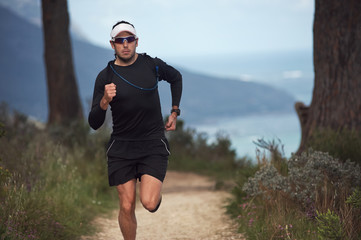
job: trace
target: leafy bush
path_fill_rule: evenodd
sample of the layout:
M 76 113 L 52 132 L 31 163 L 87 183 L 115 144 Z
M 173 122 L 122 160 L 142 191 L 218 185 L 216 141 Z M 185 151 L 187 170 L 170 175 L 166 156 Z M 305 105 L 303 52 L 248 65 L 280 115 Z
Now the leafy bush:
M 318 207 L 330 205 L 340 206 L 342 197 L 340 196 L 346 196 L 361 184 L 361 171 L 360 166 L 355 163 L 348 160 L 344 162 L 340 162 L 339 160 L 332 157 L 327 153 L 320 152 L 309 150 L 311 151 L 302 153 L 301 156 L 293 156 L 289 161 L 289 182 L 292 187 L 289 193 L 304 205 L 308 204 L 310 200 L 315 203 Z
M 359 131 L 345 128 L 337 131 L 330 129 L 320 129 L 314 132 L 308 143 L 306 147 L 311 148 L 318 151 L 324 152 L 328 152 L 332 156 L 341 160 L 344 161 L 348 159 L 361 165 L 361 132 Z
M 207 134 L 203 133 L 198 133 L 193 129 L 184 127 L 184 122 L 181 120 L 177 120 L 177 127 L 176 131 L 166 133 L 170 144 L 172 154 L 170 156 L 169 168 L 172 169 L 195 172 L 210 175 L 215 177 L 222 181 L 222 179 L 230 179 L 236 176 L 237 171 L 247 171 L 254 168 L 254 166 L 249 158 L 245 157 L 241 158 L 237 158 L 236 151 L 231 146 L 231 142 L 228 136 L 221 132 L 218 133 L 214 142 L 209 143 Z
M 80 235 L 91 233 L 95 229 L 89 224 L 96 215 L 114 207 L 117 203 L 115 191 L 108 187 L 107 180 L 105 154 L 105 146 L 108 139 L 108 133 L 101 132 L 93 134 L 88 131 L 85 135 L 85 129 L 67 129 L 66 138 L 41 129 L 26 117 L 17 113 L 12 114 L 2 107 L 0 111 L 10 115 L 1 115 L 0 117 L 4 124 L 0 132 L 4 133 L 0 140 L 0 205 L 0 239 L 12 240 L 25 239 L 62 239 L 66 240 L 77 239 Z M 72 139 L 71 145 L 64 143 Z M 79 124 L 74 124 L 75 128 L 79 128 Z
M 309 152 L 304 152 L 299 156 L 293 155 L 288 162 L 288 177 L 281 176 L 274 166 L 270 164 L 263 167 L 256 173 L 254 177 L 249 179 L 247 183 L 243 186 L 243 190 L 251 196 L 264 195 L 268 190 L 277 191 L 281 191 L 287 194 L 288 196 L 306 206 L 311 202 L 317 204 L 317 207 L 321 207 L 324 203 L 326 205 L 331 204 L 339 206 L 341 200 L 333 196 L 344 196 L 350 193 L 354 189 L 361 184 L 361 171 L 360 166 L 353 162 L 347 161 L 343 163 L 332 157 L 329 154 L 310 150 Z
M 8 190 L 8 184 L 9 180 L 11 177 L 11 175 L 8 169 L 6 169 L 1 166 L 0 167 L 0 201 L 2 200 L 6 197 Z
M 317 221 L 318 227 L 317 227 L 319 235 L 319 239 L 324 240 L 340 240 L 344 239 L 343 229 L 342 224 L 338 215 L 328 209 L 329 210 L 325 213 L 319 213 L 317 210 L 317 215 L 316 219 Z
M 335 230 L 336 237 L 342 233 L 343 239 L 359 239 L 361 235 L 361 209 L 357 208 L 360 198 L 358 188 L 361 184 L 361 170 L 358 164 L 349 160 L 341 161 L 326 153 L 310 150 L 298 156 L 294 155 L 288 160 L 283 157 L 282 153 L 271 153 L 275 151 L 280 151 L 281 148 L 268 145 L 278 144 L 274 141 L 268 142 L 262 140 L 257 145 L 271 152 L 269 160 L 265 154 L 258 154 L 259 170 L 245 182 L 239 182 L 233 191 L 234 199 L 228 206 L 228 212 L 239 221 L 239 230 L 251 239 L 315 239 L 326 234 L 328 228 Z M 323 222 L 322 226 L 314 223 L 318 221 Z M 328 209 L 333 214 L 327 214 Z
M 347 198 L 346 203 L 351 204 L 353 208 L 359 209 L 360 207 L 361 209 L 361 192 L 360 188 L 356 188 L 358 189 L 355 189 L 351 196 L 350 196 Z
M 255 176 L 248 179 L 247 183 L 243 185 L 243 191 L 248 195 L 253 197 L 258 195 L 269 198 L 271 196 L 267 196 L 267 194 L 270 190 L 273 191 L 280 191 L 289 190 L 289 184 L 287 178 L 280 175 L 276 168 L 272 164 L 262 166 L 260 170 L 256 172 Z

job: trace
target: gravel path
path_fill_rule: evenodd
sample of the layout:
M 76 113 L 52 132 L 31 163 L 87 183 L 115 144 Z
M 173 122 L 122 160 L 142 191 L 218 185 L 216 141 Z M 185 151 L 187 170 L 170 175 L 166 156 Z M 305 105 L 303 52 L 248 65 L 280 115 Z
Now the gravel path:
M 159 209 L 156 213 L 152 214 L 145 210 L 138 201 L 136 211 L 138 225 L 137 234 L 137 240 L 213 240 L 244 239 L 241 234 L 236 234 L 236 227 L 225 213 L 224 205 L 230 196 L 227 192 L 214 190 L 214 182 L 205 177 L 194 174 L 168 171 L 163 187 L 163 198 L 162 203 Z M 81 237 L 82 240 L 120 240 L 122 239 L 117 220 L 117 211 L 115 211 L 110 218 L 98 217 L 94 222 L 100 231 L 94 236 Z

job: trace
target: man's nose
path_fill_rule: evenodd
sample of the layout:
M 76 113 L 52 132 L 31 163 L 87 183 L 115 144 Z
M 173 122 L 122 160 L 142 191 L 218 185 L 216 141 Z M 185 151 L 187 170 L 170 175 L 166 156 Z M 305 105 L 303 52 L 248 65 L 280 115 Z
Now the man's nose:
M 123 45 L 124 47 L 128 47 L 128 41 L 127 40 L 123 40 Z

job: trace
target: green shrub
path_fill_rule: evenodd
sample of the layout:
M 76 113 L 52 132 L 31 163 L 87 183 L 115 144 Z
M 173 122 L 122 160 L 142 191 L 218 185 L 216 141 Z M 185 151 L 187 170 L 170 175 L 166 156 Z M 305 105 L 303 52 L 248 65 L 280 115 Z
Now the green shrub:
M 319 236 L 319 239 L 324 240 L 340 240 L 344 239 L 343 229 L 341 221 L 338 215 L 328 209 L 329 210 L 325 213 L 321 213 L 317 211 L 317 216 L 316 218 L 318 226 L 317 228 Z
M 316 204 L 316 207 L 322 207 L 323 204 L 331 204 L 339 206 L 341 199 L 336 199 L 332 196 L 344 196 L 350 193 L 353 189 L 361 184 L 361 173 L 360 166 L 353 162 L 347 161 L 343 163 L 332 157 L 326 153 L 311 151 L 305 152 L 299 156 L 293 155 L 288 162 L 288 176 L 282 176 L 273 165 L 269 164 L 264 166 L 257 172 L 253 178 L 249 178 L 247 183 L 243 186 L 243 190 L 250 196 L 262 195 L 267 197 L 267 192 L 272 191 L 281 191 L 295 201 L 299 202 L 303 206 L 307 206 L 311 203 Z
M 86 130 L 82 129 L 75 130 L 67 129 L 77 136 L 64 138 L 40 129 L 20 113 L 13 116 L 1 116 L 4 122 L 4 129 L 5 133 L 0 139 L 0 189 L 0 239 L 12 240 L 25 239 L 54 239 L 65 240 L 78 239 L 81 235 L 91 233 L 95 228 L 90 224 L 92 219 L 100 213 L 104 213 L 110 209 L 116 207 L 116 192 L 108 186 L 107 179 L 105 153 L 105 146 L 109 136 L 107 132 L 88 133 L 84 135 Z M 71 145 L 63 143 L 73 138 Z M 0 108 L 0 112 L 6 112 L 5 110 Z
M 8 190 L 8 183 L 11 177 L 11 175 L 8 169 L 6 169 L 1 166 L 0 167 L 0 201 L 1 201 L 6 197 Z
M 82 150 L 75 153 L 59 145 L 47 144 L 49 149 L 43 159 L 38 159 L 40 163 L 36 177 L 30 186 L 19 174 L 15 173 L 11 176 L 11 180 L 6 183 L 7 190 L 6 195 L 1 201 L 0 218 L 0 234 L 10 240 L 15 239 L 23 239 L 18 236 L 34 236 L 28 239 L 74 239 L 83 234 L 91 232 L 90 222 L 96 214 L 103 212 L 111 206 L 115 206 L 111 203 L 112 196 L 107 189 L 106 174 L 102 169 L 103 175 L 98 173 L 101 172 L 93 166 L 86 170 L 88 176 L 84 177 L 80 170 L 81 169 L 77 161 L 84 162 Z M 99 185 L 106 185 L 100 188 Z M 89 161 L 87 166 L 91 165 Z
M 241 171 L 246 172 L 250 169 L 253 169 L 253 165 L 251 159 L 244 157 L 241 158 L 237 157 L 236 152 L 231 146 L 231 142 L 228 135 L 221 132 L 217 133 L 215 141 L 210 142 L 206 133 L 197 133 L 193 128 L 184 128 L 184 122 L 178 119 L 176 131 L 166 133 L 170 144 L 171 152 L 169 164 L 169 168 L 184 171 L 190 171 L 217 177 L 221 186 L 223 179 L 231 179 L 236 176 L 237 172 Z
M 311 148 L 317 151 L 328 152 L 330 155 L 343 161 L 349 159 L 354 162 L 361 164 L 361 131 L 352 130 L 345 128 L 344 129 L 337 131 L 329 129 L 320 129 L 314 132 L 308 143 L 306 147 Z
M 339 216 L 343 237 L 350 239 L 358 239 L 361 235 L 361 219 L 359 218 L 361 211 L 357 208 L 359 199 L 357 187 L 361 186 L 361 175 L 360 166 L 356 163 L 348 160 L 340 161 L 329 154 L 317 151 L 310 150 L 298 156 L 294 155 L 288 160 L 281 158 L 282 154 L 270 154 L 271 160 L 267 159 L 265 153 L 259 161 L 259 170 L 243 184 L 244 179 L 233 189 L 234 199 L 228 206 L 228 212 L 239 221 L 240 231 L 245 233 L 251 239 L 270 239 L 277 238 L 286 239 L 292 235 L 292 239 L 314 239 L 326 230 L 325 225 L 318 232 L 314 223 L 317 216 L 321 220 L 321 215 L 316 213 L 325 212 L 329 209 Z M 277 148 L 271 148 L 267 145 L 275 143 L 262 141 L 263 146 L 268 146 L 266 149 L 278 152 Z M 253 205 L 252 213 L 248 212 L 243 208 L 244 204 Z M 252 220 L 254 227 L 249 227 L 248 222 Z
M 349 160 L 342 162 L 326 153 L 311 150 L 303 153 L 299 156 L 293 155 L 289 161 L 289 171 L 290 195 L 300 201 L 303 205 L 307 205 L 311 201 L 318 205 L 317 207 L 332 205 L 339 207 L 343 201 L 343 197 L 348 196 L 355 188 L 361 184 L 361 169 L 359 165 L 354 162 L 350 162 Z
M 346 203 L 351 204 L 353 208 L 359 209 L 360 207 L 361 209 L 361 192 L 360 188 L 356 188 L 358 189 L 355 189 L 351 196 L 350 196 L 347 198 Z

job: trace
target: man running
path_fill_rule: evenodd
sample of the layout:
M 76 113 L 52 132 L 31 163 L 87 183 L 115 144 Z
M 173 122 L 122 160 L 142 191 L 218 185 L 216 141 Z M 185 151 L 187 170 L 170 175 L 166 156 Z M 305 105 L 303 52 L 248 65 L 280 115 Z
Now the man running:
M 137 223 L 135 214 L 136 186 L 138 178 L 140 182 L 139 192 L 140 200 L 145 209 L 151 212 L 156 212 L 162 202 L 161 191 L 168 164 L 169 146 L 163 130 L 172 131 L 176 129 L 177 118 L 180 114 L 179 106 L 182 92 L 182 76 L 178 71 L 158 58 L 153 58 L 145 54 L 137 54 L 138 39 L 134 26 L 130 22 L 120 21 L 113 26 L 110 35 L 110 44 L 115 52 L 115 60 L 109 62 L 107 66 L 98 75 L 95 82 L 92 105 L 88 120 L 91 127 L 96 130 L 104 123 L 106 112 L 109 105 L 112 113 L 113 130 L 109 142 L 107 150 L 108 178 L 110 186 L 116 186 L 119 198 L 120 208 L 118 220 L 121 231 L 125 240 L 133 240 L 136 236 Z M 166 80 L 170 85 L 172 100 L 172 106 L 168 120 L 164 125 L 157 85 L 159 80 Z

